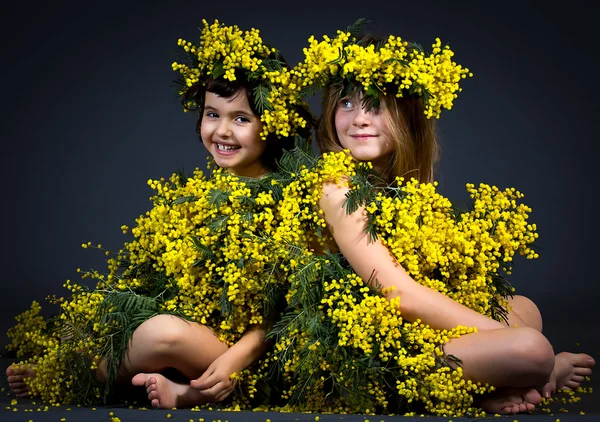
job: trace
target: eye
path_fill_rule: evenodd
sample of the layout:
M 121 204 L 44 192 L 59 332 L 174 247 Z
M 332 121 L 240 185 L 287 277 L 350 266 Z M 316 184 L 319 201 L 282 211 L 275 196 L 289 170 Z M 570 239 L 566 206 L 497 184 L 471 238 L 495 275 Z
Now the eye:
M 205 116 L 211 118 L 217 118 L 219 117 L 217 113 L 210 111 L 209 111 L 205 113 Z
M 250 121 L 251 120 L 244 116 L 237 116 L 235 120 L 241 123 L 249 123 Z
M 344 98 L 340 100 L 339 104 L 341 108 L 352 108 L 353 106 L 353 104 L 351 100 L 347 98 Z

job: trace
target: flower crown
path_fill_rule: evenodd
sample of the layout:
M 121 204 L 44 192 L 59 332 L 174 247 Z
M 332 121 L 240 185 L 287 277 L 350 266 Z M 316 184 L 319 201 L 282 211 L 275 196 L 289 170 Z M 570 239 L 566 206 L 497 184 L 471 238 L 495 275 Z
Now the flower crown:
M 392 35 L 382 42 L 370 43 L 364 38 L 356 38 L 366 21 L 361 19 L 344 31 L 338 30 L 335 38 L 324 36 L 322 42 L 317 42 L 313 35 L 309 39 L 309 47 L 304 49 L 305 59 L 292 70 L 303 83 L 303 92 L 311 91 L 325 86 L 338 85 L 342 88 L 342 97 L 350 94 L 355 89 L 362 86 L 364 94 L 363 100 L 371 107 L 379 105 L 379 93 L 386 95 L 391 87 L 397 97 L 401 97 L 406 94 L 423 96 L 425 104 L 425 113 L 428 118 L 434 117 L 439 118 L 442 109 L 451 109 L 454 100 L 462 89 L 458 85 L 460 80 L 472 75 L 469 70 L 451 60 L 454 54 L 448 46 L 443 46 L 437 37 L 431 54 L 427 55 L 419 45 L 405 41 Z
M 264 125 L 261 136 L 264 140 L 270 132 L 282 137 L 292 136 L 297 133 L 299 128 L 304 128 L 308 121 L 301 115 L 307 108 L 300 95 L 300 88 L 277 50 L 264 44 L 257 29 L 242 31 L 236 26 L 224 26 L 217 20 L 211 25 L 204 19 L 199 46 L 179 38 L 178 44 L 185 52 L 184 60 L 172 64 L 173 70 L 181 73 L 178 82 L 180 86 L 179 95 L 183 97 L 189 88 L 198 83 L 205 85 L 208 80 L 222 78 L 234 82 L 240 76 L 246 79 L 252 89 L 255 108 L 258 112 Z M 187 102 L 184 107 L 185 111 L 198 107 L 194 102 Z

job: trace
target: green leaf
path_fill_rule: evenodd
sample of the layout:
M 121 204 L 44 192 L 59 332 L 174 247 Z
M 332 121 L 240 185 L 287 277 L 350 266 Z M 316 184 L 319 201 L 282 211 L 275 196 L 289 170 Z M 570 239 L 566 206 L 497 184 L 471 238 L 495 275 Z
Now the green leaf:
M 198 200 L 199 198 L 195 196 L 183 196 L 185 197 L 180 197 L 173 200 L 172 204 L 175 205 L 176 205 L 188 202 L 194 202 Z
M 224 229 L 226 225 L 229 218 L 229 216 L 227 215 L 221 215 L 212 219 L 208 224 L 209 229 L 212 231 L 219 231 Z
M 270 71 L 281 71 L 283 68 L 285 64 L 284 62 L 278 59 L 263 59 L 262 64 Z
M 365 18 L 360 18 L 346 28 L 346 32 L 349 32 L 351 36 L 355 38 L 359 36 L 364 30 L 366 25 L 370 23 L 371 23 L 371 21 Z
M 212 73 L 212 77 L 213 79 L 217 79 L 224 75 L 225 75 L 225 71 L 224 66 L 222 62 L 217 62 L 214 67 Z
M 225 191 L 215 189 L 211 189 L 208 194 L 208 199 L 210 204 L 214 206 L 215 208 L 219 208 L 222 204 L 223 202 L 227 201 L 229 197 L 228 193 L 224 192 Z
M 253 87 L 253 95 L 254 99 L 255 107 L 259 114 L 261 114 L 266 110 L 272 111 L 273 109 L 268 100 L 268 98 L 270 91 L 269 87 L 262 84 Z
M 213 259 L 215 256 L 212 250 L 207 246 L 203 244 L 199 238 L 194 236 L 190 238 L 194 244 L 195 250 L 199 251 L 202 259 L 197 260 L 193 265 L 196 266 L 204 262 L 209 259 Z

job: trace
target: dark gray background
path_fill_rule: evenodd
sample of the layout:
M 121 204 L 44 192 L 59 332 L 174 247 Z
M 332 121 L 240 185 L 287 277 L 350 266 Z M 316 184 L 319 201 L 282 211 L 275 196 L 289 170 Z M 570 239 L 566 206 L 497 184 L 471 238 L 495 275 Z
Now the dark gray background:
M 465 182 L 484 182 L 503 187 L 513 186 L 526 194 L 525 202 L 534 209 L 530 219 L 539 226 L 539 261 L 518 260 L 512 280 L 519 292 L 534 299 L 542 310 L 550 339 L 562 348 L 584 350 L 597 357 L 600 343 L 588 330 L 597 328 L 598 312 L 594 310 L 599 294 L 596 264 L 600 252 L 596 238 L 596 163 L 598 79 L 598 46 L 592 27 L 596 22 L 583 1 L 550 7 L 546 2 L 414 1 L 389 2 L 292 2 L 266 3 L 180 1 L 128 4 L 83 2 L 10 5 L 1 14 L 3 115 L 1 120 L 3 237 L 1 254 L 2 282 L 1 333 L 13 324 L 13 316 L 50 293 L 62 294 L 61 284 L 68 278 L 77 278 L 76 267 L 102 269 L 104 256 L 99 252 L 80 249 L 81 242 L 101 243 L 115 251 L 125 240 L 119 228 L 150 208 L 148 178 L 168 177 L 175 170 L 203 167 L 207 153 L 196 138 L 193 116 L 183 113 L 169 84 L 177 76 L 171 69 L 178 36 L 196 42 L 201 18 L 260 29 L 264 39 L 280 49 L 292 65 L 299 61 L 310 34 L 331 34 L 362 16 L 372 20 L 371 31 L 382 36 L 392 33 L 429 47 L 437 35 L 452 46 L 457 61 L 473 71 L 452 111 L 443 113 L 440 124 L 443 155 L 438 175 L 441 191 L 457 203 L 466 204 Z M 318 99 L 311 102 L 318 114 Z

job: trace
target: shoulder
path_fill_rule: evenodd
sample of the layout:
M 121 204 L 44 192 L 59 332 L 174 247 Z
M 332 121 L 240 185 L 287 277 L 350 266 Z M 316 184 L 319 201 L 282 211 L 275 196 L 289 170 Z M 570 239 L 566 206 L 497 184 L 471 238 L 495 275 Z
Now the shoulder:
M 321 198 L 319 202 L 321 207 L 325 209 L 334 206 L 339 207 L 340 203 L 346 200 L 347 194 L 350 190 L 350 188 L 347 181 L 341 181 L 337 183 L 333 182 L 324 182 L 322 186 L 322 194 Z

